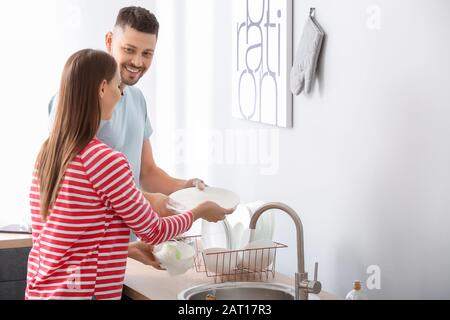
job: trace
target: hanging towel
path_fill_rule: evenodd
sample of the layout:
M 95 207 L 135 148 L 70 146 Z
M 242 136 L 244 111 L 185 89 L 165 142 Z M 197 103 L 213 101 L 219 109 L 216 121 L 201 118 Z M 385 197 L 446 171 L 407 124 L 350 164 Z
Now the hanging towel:
M 325 34 L 319 24 L 312 17 L 308 17 L 307 21 L 304 27 L 303 34 L 295 57 L 290 79 L 291 90 L 294 95 L 300 95 L 305 88 L 306 93 L 309 93 L 314 79 L 318 60 L 322 46 L 323 41 Z

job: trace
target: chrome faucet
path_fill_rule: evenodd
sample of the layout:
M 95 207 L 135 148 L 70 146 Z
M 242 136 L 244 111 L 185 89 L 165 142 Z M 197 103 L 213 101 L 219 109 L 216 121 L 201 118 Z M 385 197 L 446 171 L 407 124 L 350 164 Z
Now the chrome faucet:
M 317 281 L 318 263 L 315 264 L 314 280 L 308 280 L 308 273 L 305 272 L 304 259 L 304 250 L 303 227 L 300 218 L 294 210 L 288 206 L 282 203 L 267 203 L 258 209 L 253 215 L 249 226 L 250 230 L 255 230 L 257 222 L 261 215 L 265 212 L 272 209 L 278 209 L 288 214 L 293 220 L 296 226 L 297 238 L 297 253 L 298 267 L 297 272 L 295 275 L 295 300 L 308 300 L 309 293 L 317 294 L 321 292 L 321 283 Z

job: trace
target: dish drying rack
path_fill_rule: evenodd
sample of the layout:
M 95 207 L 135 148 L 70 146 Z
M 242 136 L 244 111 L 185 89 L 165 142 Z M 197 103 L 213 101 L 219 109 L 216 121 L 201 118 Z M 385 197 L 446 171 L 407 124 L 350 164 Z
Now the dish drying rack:
M 207 277 L 214 278 L 214 283 L 232 281 L 261 281 L 268 280 L 275 277 L 275 270 L 277 254 L 278 249 L 288 248 L 286 245 L 276 242 L 271 246 L 256 248 L 229 250 L 224 251 L 206 252 L 203 251 L 201 237 L 199 234 L 194 236 L 189 236 L 181 237 L 177 239 L 193 246 L 195 250 L 194 265 L 196 272 L 205 273 Z

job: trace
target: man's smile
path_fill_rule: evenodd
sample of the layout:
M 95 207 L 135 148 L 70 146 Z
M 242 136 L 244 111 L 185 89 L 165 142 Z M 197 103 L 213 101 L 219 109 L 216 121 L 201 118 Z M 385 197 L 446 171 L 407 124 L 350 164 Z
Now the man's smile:
M 136 76 L 140 74 L 141 72 L 142 74 L 142 68 L 137 68 L 130 66 L 126 65 L 125 68 L 128 72 L 134 76 Z

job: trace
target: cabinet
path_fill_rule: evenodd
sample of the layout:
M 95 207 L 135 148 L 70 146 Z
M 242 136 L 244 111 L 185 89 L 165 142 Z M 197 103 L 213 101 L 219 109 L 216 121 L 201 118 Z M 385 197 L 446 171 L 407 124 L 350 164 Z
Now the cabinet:
M 0 249 L 0 300 L 23 300 L 24 298 L 26 283 L 27 266 L 28 256 L 31 248 L 15 248 L 13 249 Z

